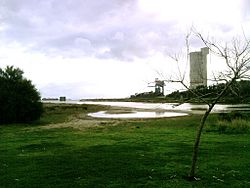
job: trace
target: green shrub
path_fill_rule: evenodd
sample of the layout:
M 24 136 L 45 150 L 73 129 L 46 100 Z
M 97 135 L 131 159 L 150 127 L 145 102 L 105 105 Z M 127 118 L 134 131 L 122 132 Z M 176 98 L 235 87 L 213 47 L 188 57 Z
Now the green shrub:
M 249 114 L 245 112 L 237 111 L 233 111 L 229 113 L 220 113 L 219 115 L 219 119 L 222 120 L 231 121 L 237 119 L 248 119 L 248 116 Z
M 234 121 L 233 119 L 227 131 L 230 133 L 230 132 L 235 133 L 244 133 L 248 132 L 248 131 L 250 127 L 250 122 L 242 119 L 235 119 Z
M 0 68 L 0 124 L 20 123 L 24 123 L 39 119 L 41 115 L 43 110 L 42 105 L 40 101 L 40 95 L 31 81 L 23 77 L 23 71 L 18 68 L 14 68 L 13 66 L 7 66 L 4 70 Z
M 247 133 L 250 129 L 250 121 L 249 121 L 242 119 L 238 118 L 231 121 L 223 120 L 219 120 L 215 123 L 207 126 L 207 132 L 209 132 L 213 131 L 218 132 L 222 134 L 242 134 Z

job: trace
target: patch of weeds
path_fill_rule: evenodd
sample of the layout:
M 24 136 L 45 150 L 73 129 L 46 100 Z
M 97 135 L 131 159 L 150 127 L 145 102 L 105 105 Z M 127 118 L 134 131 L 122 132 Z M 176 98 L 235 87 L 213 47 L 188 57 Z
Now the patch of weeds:
M 219 120 L 231 121 L 237 119 L 242 119 L 247 120 L 249 117 L 249 113 L 238 111 L 233 111 L 229 113 L 220 113 L 219 116 Z
M 219 132 L 221 134 L 243 134 L 249 132 L 250 128 L 250 122 L 246 120 L 242 119 L 235 119 L 231 121 L 223 120 L 219 120 L 213 124 L 207 126 L 206 131 L 209 132 Z

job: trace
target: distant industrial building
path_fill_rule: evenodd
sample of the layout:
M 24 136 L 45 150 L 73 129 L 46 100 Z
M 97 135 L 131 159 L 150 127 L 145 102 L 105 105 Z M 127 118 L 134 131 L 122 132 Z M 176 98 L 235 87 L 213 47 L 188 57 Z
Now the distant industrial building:
M 134 94 L 136 95 L 131 95 L 131 98 L 148 98 L 163 97 L 164 95 L 164 88 L 165 84 L 164 80 L 160 80 L 157 78 L 156 77 L 154 82 L 149 82 L 148 85 L 149 83 L 148 87 L 154 87 L 154 91 L 139 93 Z
M 58 99 L 61 101 L 66 101 L 66 97 L 64 96 L 62 96 Z
M 207 56 L 209 53 L 209 48 L 205 47 L 200 49 L 202 50 L 201 51 L 195 52 L 191 52 L 190 55 L 190 75 L 189 73 L 190 79 L 190 89 L 194 89 L 198 86 L 207 86 Z
M 154 85 L 153 86 L 151 85 L 147 86 L 149 87 L 154 87 L 155 89 L 155 94 L 164 96 L 164 88 L 165 84 L 164 80 L 160 80 L 157 78 L 156 77 L 154 82 L 150 82 L 149 84 L 154 83 Z

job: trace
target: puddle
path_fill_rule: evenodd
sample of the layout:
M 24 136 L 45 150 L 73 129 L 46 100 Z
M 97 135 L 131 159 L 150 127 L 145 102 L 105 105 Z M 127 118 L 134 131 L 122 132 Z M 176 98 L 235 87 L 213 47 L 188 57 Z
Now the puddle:
M 105 111 L 99 111 L 101 112 L 91 113 L 87 114 L 92 117 L 103 118 L 153 118 L 170 117 L 176 117 L 185 116 L 189 115 L 187 113 L 169 112 L 136 112 L 128 113 L 114 114 L 110 114 Z

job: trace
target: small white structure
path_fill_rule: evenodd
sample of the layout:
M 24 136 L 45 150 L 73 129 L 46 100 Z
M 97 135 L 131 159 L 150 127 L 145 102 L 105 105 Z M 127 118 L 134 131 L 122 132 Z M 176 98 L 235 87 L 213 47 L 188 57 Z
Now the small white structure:
M 209 48 L 205 47 L 200 49 L 202 50 L 201 51 L 195 52 L 191 52 L 190 55 L 190 87 L 191 89 L 195 89 L 198 86 L 207 86 L 207 56 L 209 53 Z

